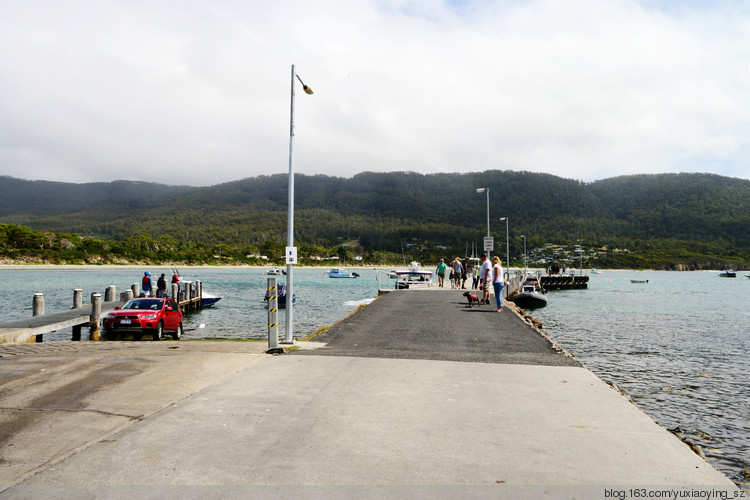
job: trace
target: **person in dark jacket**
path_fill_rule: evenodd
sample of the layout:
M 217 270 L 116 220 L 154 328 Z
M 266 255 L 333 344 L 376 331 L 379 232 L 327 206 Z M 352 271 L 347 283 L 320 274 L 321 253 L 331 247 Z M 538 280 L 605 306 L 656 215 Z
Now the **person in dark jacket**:
M 167 297 L 167 285 L 164 273 L 163 272 L 157 281 L 157 297 Z

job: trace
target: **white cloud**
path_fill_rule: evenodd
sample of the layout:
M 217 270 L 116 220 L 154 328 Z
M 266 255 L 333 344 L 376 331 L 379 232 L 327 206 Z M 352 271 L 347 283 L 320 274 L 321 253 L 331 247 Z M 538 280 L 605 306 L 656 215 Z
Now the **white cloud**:
M 0 175 L 74 182 L 125 179 L 204 185 L 288 170 L 290 64 L 316 93 L 308 97 L 298 88 L 296 100 L 295 168 L 299 173 L 349 176 L 360 171 L 464 172 L 491 169 L 530 170 L 589 180 L 640 172 L 704 171 L 750 179 L 750 115 L 749 12 L 735 3 L 669 2 L 653 0 L 553 0 L 515 1 L 366 0 L 305 2 L 169 1 L 0 0 L 0 109 Z

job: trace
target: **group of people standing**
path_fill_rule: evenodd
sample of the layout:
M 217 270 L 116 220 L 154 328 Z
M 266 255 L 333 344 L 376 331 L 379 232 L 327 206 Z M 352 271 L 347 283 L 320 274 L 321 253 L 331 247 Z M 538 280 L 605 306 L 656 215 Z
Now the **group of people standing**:
M 497 304 L 496 312 L 501 312 L 503 307 L 502 292 L 503 287 L 507 284 L 504 278 L 504 273 L 501 261 L 498 256 L 493 257 L 491 263 L 486 254 L 481 254 L 482 263 L 478 273 L 469 263 L 469 259 L 465 259 L 462 263 L 458 256 L 448 265 L 441 258 L 436 270 L 438 277 L 438 287 L 444 287 L 445 274 L 450 270 L 449 279 L 452 289 L 465 289 L 466 282 L 469 276 L 473 277 L 472 287 L 476 292 L 481 288 L 484 293 L 480 303 L 490 304 L 490 282 L 494 290 Z
M 437 267 L 436 272 L 438 276 L 439 287 L 444 287 L 444 282 L 446 273 L 449 273 L 449 280 L 452 289 L 466 288 L 465 284 L 468 278 L 475 270 L 468 265 L 468 259 L 465 259 L 463 264 L 458 256 L 449 264 L 445 264 L 444 259 L 440 259 L 440 262 Z
M 149 271 L 145 271 L 141 284 L 142 295 L 145 297 L 150 297 L 153 290 L 153 280 Z M 163 272 L 156 282 L 157 289 L 155 293 L 155 297 L 167 297 L 167 285 L 164 272 Z M 179 274 L 175 270 L 171 283 L 178 283 L 180 280 Z

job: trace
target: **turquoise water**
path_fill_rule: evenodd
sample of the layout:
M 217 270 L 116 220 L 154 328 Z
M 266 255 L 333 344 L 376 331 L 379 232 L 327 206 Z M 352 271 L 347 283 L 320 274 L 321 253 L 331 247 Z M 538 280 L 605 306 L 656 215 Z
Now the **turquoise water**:
M 185 321 L 185 339 L 216 338 L 267 338 L 267 310 L 263 299 L 267 288 L 266 270 L 258 268 L 180 268 L 180 276 L 186 280 L 200 280 L 205 291 L 222 298 L 214 307 L 188 315 Z M 91 293 L 103 293 L 108 285 L 115 285 L 118 295 L 140 280 L 145 269 L 86 268 L 82 269 L 46 269 L 0 270 L 0 322 L 32 316 L 32 297 L 37 291 L 45 294 L 45 312 L 56 312 L 71 308 L 73 301 L 73 288 L 83 289 L 84 303 L 88 303 Z M 323 326 L 332 324 L 377 296 L 376 272 L 371 269 L 355 269 L 361 278 L 349 279 L 334 279 L 323 276 L 324 269 L 298 269 L 294 270 L 294 286 L 297 299 L 294 318 L 294 337 L 303 337 Z M 45 340 L 70 340 L 70 330 L 45 335 Z M 147 269 L 156 277 L 163 272 L 169 280 L 172 271 L 156 267 Z M 285 329 L 285 310 L 279 312 L 280 333 Z M 285 282 L 285 276 L 275 276 L 280 284 Z
M 735 279 L 717 277 L 717 272 L 663 272 L 605 271 L 599 275 L 590 275 L 589 290 L 549 291 L 547 308 L 534 311 L 533 316 L 543 320 L 544 330 L 604 380 L 614 382 L 630 396 L 636 404 L 660 424 L 670 429 L 680 426 L 687 438 L 699 445 L 713 465 L 736 482 L 750 481 L 742 476 L 741 468 L 750 466 L 750 334 L 750 280 L 741 274 Z M 631 283 L 631 279 L 648 280 L 648 284 Z
M 652 418 L 669 429 L 680 426 L 686 437 L 700 446 L 713 465 L 737 482 L 748 481 L 740 471 L 750 465 L 750 331 L 750 280 L 742 274 L 736 279 L 719 278 L 716 272 L 605 271 L 600 275 L 591 275 L 588 290 L 548 291 L 549 306 L 532 313 L 544 322 L 544 330 L 604 380 L 616 383 Z M 180 268 L 184 280 L 201 280 L 206 291 L 223 298 L 215 307 L 187 316 L 185 338 L 266 338 L 267 311 L 263 299 L 266 288 L 266 270 L 251 268 Z M 41 270 L 25 268 L 21 270 L 0 270 L 0 322 L 31 316 L 33 293 L 44 292 L 47 313 L 70 308 L 74 288 L 82 288 L 85 303 L 92 292 L 103 293 L 108 285 L 115 285 L 119 293 L 139 281 L 145 269 L 94 268 Z M 323 276 L 325 269 L 297 269 L 293 279 L 298 300 L 295 310 L 295 337 L 301 337 L 335 322 L 377 296 L 376 271 L 357 269 L 360 279 L 331 279 Z M 69 340 L 70 330 L 44 336 L 46 340 Z M 149 268 L 150 273 L 171 275 L 169 269 Z M 280 333 L 286 321 L 283 309 L 279 316 Z M 632 284 L 630 279 L 649 280 L 648 284 Z

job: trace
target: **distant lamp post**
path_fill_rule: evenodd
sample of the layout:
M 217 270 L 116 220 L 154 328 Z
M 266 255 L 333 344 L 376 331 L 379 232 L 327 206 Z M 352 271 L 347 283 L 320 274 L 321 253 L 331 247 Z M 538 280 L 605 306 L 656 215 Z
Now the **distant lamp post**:
M 489 187 L 483 187 L 481 188 L 477 188 L 476 191 L 478 193 L 486 192 L 487 218 L 487 237 L 490 238 L 490 221 L 489 198 Z M 487 251 L 488 259 L 490 256 L 491 252 Z
M 293 157 L 294 117 L 295 77 L 299 80 L 303 87 L 305 93 L 312 95 L 313 91 L 306 85 L 296 73 L 294 64 L 291 67 L 291 97 L 289 155 L 288 203 L 288 222 L 287 249 L 285 253 L 287 275 L 286 286 L 287 305 L 286 310 L 286 319 L 284 343 L 293 343 L 293 307 L 294 301 L 293 278 L 293 268 L 294 264 L 290 261 L 290 257 L 289 253 L 294 244 L 294 180 Z M 296 261 L 296 252 L 293 252 L 293 256 Z
M 499 219 L 501 220 L 499 221 L 505 221 L 506 223 L 506 267 L 509 273 L 510 271 L 509 256 L 509 218 L 507 217 L 503 217 Z
M 524 275 L 526 275 L 527 271 L 527 259 L 526 242 L 526 238 L 525 234 L 520 236 L 523 238 L 523 249 L 524 271 Z
M 581 275 L 583 274 L 582 267 L 582 256 L 583 252 L 582 243 L 583 240 L 579 239 L 577 241 L 579 245 L 579 270 L 580 268 L 579 274 Z

